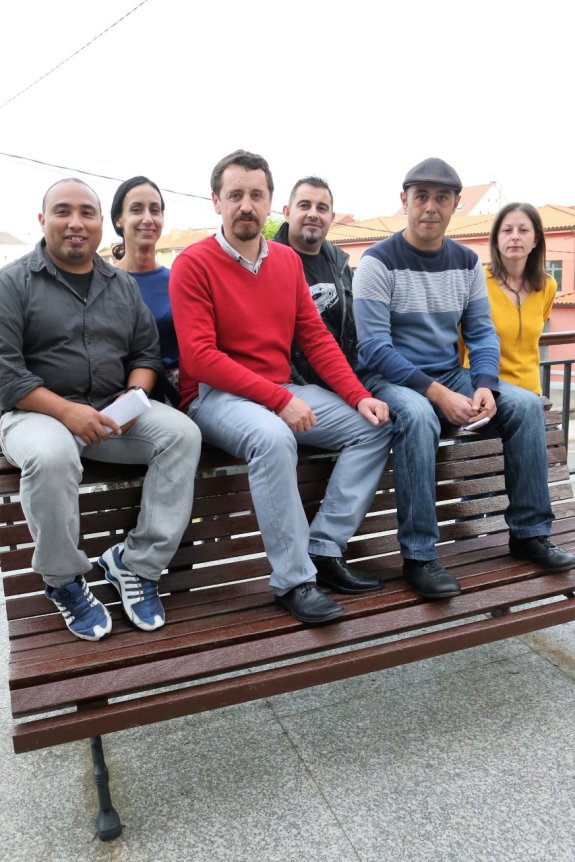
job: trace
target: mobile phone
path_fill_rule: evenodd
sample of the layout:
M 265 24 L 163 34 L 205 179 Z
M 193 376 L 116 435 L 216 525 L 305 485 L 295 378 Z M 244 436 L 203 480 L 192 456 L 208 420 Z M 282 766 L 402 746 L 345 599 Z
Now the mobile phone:
M 478 420 L 465 425 L 461 426 L 460 430 L 465 431 L 472 431 L 477 429 L 481 427 L 490 421 L 490 417 L 485 417 Z

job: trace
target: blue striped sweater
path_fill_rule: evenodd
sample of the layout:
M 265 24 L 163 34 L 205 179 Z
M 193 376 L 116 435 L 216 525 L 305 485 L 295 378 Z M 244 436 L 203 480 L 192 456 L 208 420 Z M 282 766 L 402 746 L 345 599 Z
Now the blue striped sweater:
M 358 340 L 358 374 L 377 372 L 388 381 L 409 387 L 423 393 L 437 376 L 459 367 L 459 327 L 469 351 L 472 378 L 475 389 L 484 386 L 497 391 L 499 368 L 499 341 L 491 319 L 483 269 L 475 252 L 446 237 L 438 252 L 426 252 L 413 248 L 399 232 L 367 249 L 355 273 L 353 283 L 353 308 Z

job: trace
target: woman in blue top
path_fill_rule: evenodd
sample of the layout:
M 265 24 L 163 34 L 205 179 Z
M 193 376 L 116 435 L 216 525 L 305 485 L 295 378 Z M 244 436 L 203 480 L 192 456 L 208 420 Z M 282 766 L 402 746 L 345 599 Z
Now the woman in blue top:
M 168 399 L 174 406 L 178 406 L 178 348 L 168 291 L 169 269 L 158 265 L 156 258 L 156 245 L 163 230 L 165 204 L 160 190 L 156 184 L 145 176 L 135 176 L 123 182 L 118 188 L 114 196 L 111 209 L 111 217 L 115 231 L 121 238 L 121 242 L 112 247 L 112 253 L 118 262 L 117 266 L 134 277 L 138 284 L 144 300 L 154 315 L 159 331 L 161 352 L 165 371 L 164 378 L 159 380 L 153 395 L 161 400 Z

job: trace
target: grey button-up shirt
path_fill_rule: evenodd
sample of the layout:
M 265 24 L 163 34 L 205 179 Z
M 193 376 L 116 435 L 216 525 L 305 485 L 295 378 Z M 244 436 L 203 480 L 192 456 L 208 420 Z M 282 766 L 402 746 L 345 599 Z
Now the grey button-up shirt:
M 162 372 L 157 326 L 150 311 L 143 301 L 137 283 L 126 273 L 110 266 L 96 254 L 92 281 L 87 299 L 81 297 L 46 255 L 42 239 L 33 252 L 0 269 L 0 409 L 5 412 L 13 409 L 17 402 L 34 389 L 43 386 L 65 398 L 101 409 L 125 388 L 127 377 L 133 369 L 143 367 Z

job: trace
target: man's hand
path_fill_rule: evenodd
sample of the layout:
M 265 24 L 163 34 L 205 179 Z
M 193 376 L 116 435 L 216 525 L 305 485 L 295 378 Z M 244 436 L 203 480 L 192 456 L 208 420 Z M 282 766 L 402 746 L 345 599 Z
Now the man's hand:
M 484 388 L 477 389 L 472 398 L 451 390 L 435 380 L 426 391 L 425 395 L 433 404 L 437 406 L 447 421 L 452 425 L 459 426 L 473 422 L 485 417 L 492 417 L 496 412 L 495 401 L 491 390 Z
M 360 400 L 357 405 L 358 412 L 373 425 L 378 425 L 383 424 L 389 420 L 389 409 L 387 403 L 375 398 L 371 397 Z
M 81 439 L 84 443 L 93 445 L 110 438 L 109 429 L 116 434 L 122 434 L 122 429 L 113 420 L 100 413 L 91 406 L 69 401 L 65 401 L 63 408 L 57 418 L 75 435 Z
M 472 399 L 460 393 L 453 391 L 436 381 L 434 381 L 425 392 L 426 397 L 437 407 L 448 422 L 453 425 L 458 426 L 469 423 L 479 418 Z
M 284 421 L 293 432 L 303 432 L 309 430 L 316 424 L 317 420 L 310 407 L 301 399 L 293 395 L 291 399 L 288 403 L 278 414 L 280 418 Z
M 486 417 L 492 418 L 496 414 L 497 410 L 495 399 L 491 390 L 487 388 L 483 387 L 476 390 L 473 397 L 473 404 L 474 408 L 477 412 L 476 419 L 480 419 Z
M 131 429 L 136 423 L 139 417 L 137 415 L 136 417 L 123 424 L 121 427 L 121 433 L 124 433 Z M 128 393 L 127 389 L 126 391 L 121 393 L 112 403 L 115 403 L 126 396 Z

